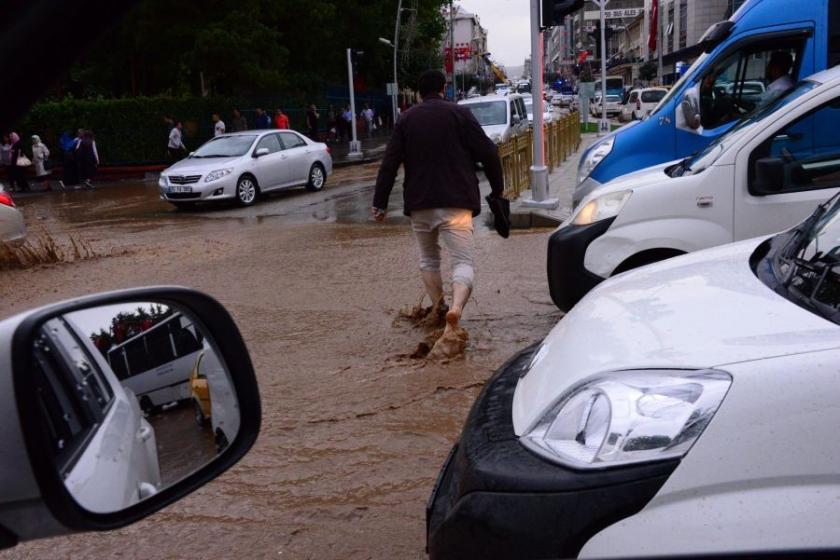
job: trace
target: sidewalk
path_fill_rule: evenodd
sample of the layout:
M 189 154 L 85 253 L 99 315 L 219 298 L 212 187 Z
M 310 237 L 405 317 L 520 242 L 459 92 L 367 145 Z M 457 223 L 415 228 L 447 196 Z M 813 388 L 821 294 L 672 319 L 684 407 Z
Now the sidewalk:
M 579 149 L 551 173 L 548 176 L 548 199 L 555 198 L 559 200 L 558 208 L 552 210 L 527 207 L 523 205 L 523 201 L 532 198 L 532 193 L 530 189 L 523 191 L 518 199 L 511 201 L 511 215 L 512 227 L 518 229 L 526 229 L 534 227 L 557 227 L 571 216 L 573 192 L 577 182 L 577 174 L 580 155 L 584 150 L 598 139 L 597 133 L 583 133 Z
M 360 158 L 348 158 L 349 142 L 347 141 L 335 144 L 329 144 L 332 154 L 334 167 L 341 167 L 363 163 L 369 163 L 381 159 L 385 151 L 387 144 L 390 139 L 390 131 L 383 131 L 380 135 L 369 138 L 361 138 L 363 156 Z

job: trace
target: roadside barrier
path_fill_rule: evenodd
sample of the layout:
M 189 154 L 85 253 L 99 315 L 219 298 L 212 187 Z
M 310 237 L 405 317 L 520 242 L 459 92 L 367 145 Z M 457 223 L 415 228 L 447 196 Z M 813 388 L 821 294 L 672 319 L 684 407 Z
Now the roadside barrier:
M 514 137 L 498 145 L 500 160 L 501 158 L 505 184 L 505 197 L 511 199 L 518 198 L 522 192 L 530 188 L 530 169 L 533 157 L 533 135 L 531 130 L 523 134 Z M 578 149 L 581 139 L 579 113 L 575 111 L 567 114 L 544 125 L 545 158 L 547 167 L 550 173 L 556 169 Z

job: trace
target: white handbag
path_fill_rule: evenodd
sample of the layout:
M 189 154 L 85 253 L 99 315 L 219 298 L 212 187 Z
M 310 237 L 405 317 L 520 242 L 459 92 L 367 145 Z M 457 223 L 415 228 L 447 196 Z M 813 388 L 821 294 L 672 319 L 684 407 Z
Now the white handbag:
M 21 153 L 21 155 L 17 158 L 16 165 L 19 167 L 27 167 L 32 165 L 31 161 L 25 154 Z

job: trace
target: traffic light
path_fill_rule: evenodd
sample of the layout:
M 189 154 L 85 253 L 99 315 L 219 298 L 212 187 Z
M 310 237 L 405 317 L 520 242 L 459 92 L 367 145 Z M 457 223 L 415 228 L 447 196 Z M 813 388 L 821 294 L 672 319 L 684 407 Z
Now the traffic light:
M 584 0 L 541 0 L 540 27 L 544 28 L 562 25 L 565 17 L 570 14 L 582 8 L 584 4 Z

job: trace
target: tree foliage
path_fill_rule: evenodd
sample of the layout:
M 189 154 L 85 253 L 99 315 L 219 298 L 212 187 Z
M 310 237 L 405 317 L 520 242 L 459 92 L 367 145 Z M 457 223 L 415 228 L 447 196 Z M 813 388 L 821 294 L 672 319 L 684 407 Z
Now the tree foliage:
M 242 96 L 275 94 L 306 95 L 321 91 L 327 86 L 346 83 L 346 48 L 365 51 L 358 60 L 357 69 L 362 83 L 378 88 L 391 79 L 393 50 L 379 41 L 378 37 L 393 38 L 397 0 L 179 0 L 144 0 L 115 28 L 106 33 L 95 48 L 78 62 L 57 92 L 83 98 L 170 95 L 197 95 Z M 401 81 L 423 68 L 439 63 L 440 40 L 444 29 L 440 9 L 446 0 L 424 0 L 418 3 L 416 30 L 409 45 L 401 40 L 401 48 L 411 48 L 409 63 L 401 67 Z

